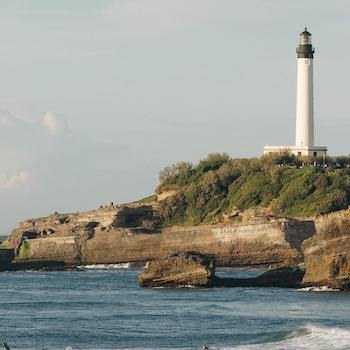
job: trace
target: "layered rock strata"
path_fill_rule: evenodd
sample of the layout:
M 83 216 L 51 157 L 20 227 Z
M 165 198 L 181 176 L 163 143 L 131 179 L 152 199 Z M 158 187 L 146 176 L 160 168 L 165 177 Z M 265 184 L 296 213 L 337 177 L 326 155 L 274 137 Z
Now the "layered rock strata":
M 345 210 L 336 212 L 320 217 L 316 219 L 316 229 L 317 233 L 311 238 L 307 240 L 303 243 L 303 249 L 305 260 L 306 273 L 303 280 L 303 286 L 327 286 L 331 288 L 346 290 L 350 290 L 350 210 Z
M 15 249 L 17 263 L 42 261 L 44 265 L 48 262 L 73 266 L 84 264 L 102 264 L 132 262 L 144 262 L 162 258 L 170 254 L 189 251 L 213 256 L 219 266 L 250 265 L 268 264 L 277 265 L 294 265 L 302 260 L 301 243 L 314 234 L 315 229 L 313 221 L 302 221 L 287 219 L 271 219 L 257 222 L 234 224 L 203 225 L 190 227 L 173 227 L 166 229 L 160 229 L 160 221 L 157 215 L 157 207 L 146 205 L 130 205 L 114 206 L 110 206 L 87 212 L 68 214 L 54 214 L 44 218 L 33 219 L 25 221 L 16 229 L 11 234 L 7 243 L 7 247 Z

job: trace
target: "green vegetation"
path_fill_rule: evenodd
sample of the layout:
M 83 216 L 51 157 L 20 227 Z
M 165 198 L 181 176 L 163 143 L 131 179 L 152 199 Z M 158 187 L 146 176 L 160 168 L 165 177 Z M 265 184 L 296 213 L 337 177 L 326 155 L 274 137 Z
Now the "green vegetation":
M 4 241 L 0 242 L 0 248 L 6 248 L 7 247 L 9 242 L 9 238 L 6 238 Z
M 28 259 L 29 257 L 29 245 L 27 241 L 25 240 L 23 240 L 19 248 L 18 257 L 20 259 Z
M 178 224 L 185 225 L 193 225 L 209 222 L 234 208 L 245 210 L 249 208 L 262 207 L 271 208 L 277 215 L 295 217 L 302 217 L 313 216 L 347 208 L 350 202 L 350 157 L 339 157 L 326 160 L 327 168 L 322 167 L 323 160 L 319 159 L 315 161 L 301 160 L 288 154 L 280 155 L 265 156 L 259 159 L 230 159 L 227 154 L 211 154 L 196 165 L 183 162 L 170 166 L 160 172 L 160 185 L 156 188 L 156 193 L 173 190 L 177 191 L 176 195 L 170 197 L 161 202 L 161 214 L 165 226 Z
M 149 196 L 137 201 L 137 203 L 147 203 L 152 202 L 157 200 L 157 195 L 153 195 Z

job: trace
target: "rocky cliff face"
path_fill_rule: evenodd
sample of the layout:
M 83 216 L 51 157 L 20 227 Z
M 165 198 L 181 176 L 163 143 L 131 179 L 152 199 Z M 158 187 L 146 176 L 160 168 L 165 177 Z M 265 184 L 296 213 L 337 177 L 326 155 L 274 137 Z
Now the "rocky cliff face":
M 15 249 L 16 257 L 15 262 L 37 262 L 73 265 L 102 263 L 143 262 L 158 259 L 168 255 L 181 252 L 192 251 L 213 256 L 219 266 L 270 264 L 294 265 L 302 259 L 301 248 L 301 243 L 314 234 L 315 229 L 313 221 L 302 221 L 286 219 L 268 219 L 235 224 L 204 225 L 189 227 L 174 227 L 167 229 L 159 229 L 159 221 L 156 205 L 134 205 L 110 206 L 87 212 L 68 214 L 54 214 L 44 218 L 33 219 L 25 221 L 16 229 L 12 233 L 6 246 Z
M 327 286 L 333 288 L 346 289 L 350 289 L 350 209 L 332 213 L 316 219 L 316 235 L 309 239 L 303 243 L 303 250 L 305 257 L 305 261 L 306 273 L 303 280 L 304 286 Z

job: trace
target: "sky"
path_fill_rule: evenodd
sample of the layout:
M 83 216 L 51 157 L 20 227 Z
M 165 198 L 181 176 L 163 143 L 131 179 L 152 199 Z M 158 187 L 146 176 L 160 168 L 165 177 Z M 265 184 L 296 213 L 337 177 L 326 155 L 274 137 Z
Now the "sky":
M 158 182 L 158 172 L 166 166 L 182 160 L 196 162 L 212 152 L 226 152 L 233 157 L 259 157 L 265 144 L 295 144 L 296 49 L 299 34 L 307 25 L 316 50 L 314 64 L 316 144 L 328 147 L 330 155 L 349 154 L 348 133 L 350 122 L 348 111 L 350 68 L 350 40 L 350 1 L 287 0 L 0 0 L 0 233 L 7 234 L 26 218 L 50 215 L 53 211 L 64 212 L 88 210 L 110 202 L 128 202 L 152 194 Z

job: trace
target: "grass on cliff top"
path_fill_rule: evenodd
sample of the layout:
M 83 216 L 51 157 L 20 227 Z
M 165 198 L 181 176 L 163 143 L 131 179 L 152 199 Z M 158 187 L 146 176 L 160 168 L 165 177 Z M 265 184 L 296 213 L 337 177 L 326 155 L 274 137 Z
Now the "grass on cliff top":
M 277 215 L 293 217 L 305 217 L 323 214 L 347 208 L 350 202 L 350 157 L 339 157 L 335 159 L 327 159 L 328 169 L 308 164 L 290 155 L 272 156 L 265 156 L 259 159 L 232 159 L 226 154 L 211 154 L 196 165 L 184 162 L 169 166 L 160 172 L 160 185 L 156 188 L 156 193 L 172 190 L 176 190 L 177 194 L 161 202 L 161 215 L 164 226 L 178 225 L 194 225 L 213 222 L 214 219 L 235 208 L 242 210 L 259 207 L 270 207 Z M 323 162 L 319 159 L 318 164 Z
M 150 203 L 156 201 L 157 201 L 157 195 L 150 195 L 152 196 L 148 196 L 137 201 L 135 202 L 138 203 Z

